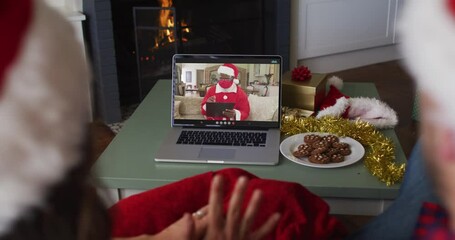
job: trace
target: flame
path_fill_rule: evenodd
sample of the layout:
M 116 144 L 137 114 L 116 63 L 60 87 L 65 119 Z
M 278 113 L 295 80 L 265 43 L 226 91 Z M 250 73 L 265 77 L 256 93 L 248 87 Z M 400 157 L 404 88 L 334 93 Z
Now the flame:
M 166 44 L 175 42 L 175 35 L 173 30 L 174 28 L 174 16 L 170 14 L 173 12 L 170 10 L 161 10 L 160 12 L 159 21 L 160 27 L 166 28 L 164 29 L 159 31 L 158 35 L 155 39 L 155 48 L 166 45 Z M 159 0 L 160 3 L 162 8 L 168 8 L 173 6 L 173 1 L 171 0 Z M 187 28 L 184 28 L 187 24 L 186 22 L 182 20 L 181 26 L 185 29 L 182 30 L 187 33 L 191 31 Z M 182 41 L 187 41 L 187 39 L 182 37 Z
M 161 47 L 159 45 L 163 46 L 167 43 L 171 43 L 175 41 L 173 36 L 173 32 L 170 28 L 174 28 L 173 17 L 171 14 L 171 10 L 162 10 L 160 11 L 159 22 L 159 26 L 168 29 L 161 30 L 160 29 L 158 34 L 155 38 L 155 48 Z M 160 4 L 162 8 L 172 7 L 173 3 L 172 0 L 159 0 Z M 163 40 L 166 39 L 166 41 Z
M 160 26 L 162 27 L 166 27 L 170 18 L 173 18 L 170 14 L 171 11 L 167 10 L 162 10 L 160 13 L 159 22 L 160 20 Z M 171 7 L 173 6 L 172 0 L 160 0 L 161 6 L 162 8 Z

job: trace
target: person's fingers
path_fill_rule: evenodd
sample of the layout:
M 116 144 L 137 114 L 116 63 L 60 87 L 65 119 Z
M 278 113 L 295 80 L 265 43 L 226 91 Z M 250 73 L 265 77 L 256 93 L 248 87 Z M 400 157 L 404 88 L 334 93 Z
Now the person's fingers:
M 181 218 L 160 232 L 152 237 L 151 239 L 157 240 L 174 239 L 178 240 L 182 239 L 190 239 L 194 236 L 195 232 L 195 224 L 193 219 L 189 213 L 185 213 Z
M 275 229 L 278 223 L 281 216 L 281 214 L 279 213 L 274 213 L 273 215 L 268 218 L 268 219 L 260 228 L 250 235 L 250 239 L 254 240 L 255 239 L 262 239 L 270 233 Z
M 259 209 L 260 203 L 262 199 L 262 192 L 259 190 L 255 190 L 249 202 L 246 210 L 245 211 L 241 225 L 241 229 L 240 234 L 241 238 L 242 238 L 248 234 Z
M 223 180 L 221 176 L 216 174 L 212 180 L 210 194 L 209 198 L 208 213 L 208 219 L 209 223 L 207 224 L 211 225 L 211 229 L 213 227 L 218 231 L 223 228 L 224 223 L 223 222 Z
M 198 210 L 192 214 L 192 216 L 194 220 L 194 226 L 195 224 L 194 231 L 194 235 L 193 233 L 194 238 L 192 239 L 202 239 L 202 237 L 206 234 L 208 222 L 207 220 L 208 206 L 209 205 L 206 205 Z
M 208 205 L 207 205 L 203 207 L 198 210 L 192 214 L 193 218 L 197 219 L 201 219 L 205 217 L 207 215 L 208 211 Z
M 235 111 L 231 109 L 225 109 L 222 113 L 223 115 L 230 118 L 234 118 L 235 116 Z
M 230 117 L 230 118 L 234 118 L 236 114 L 235 110 L 233 109 L 228 109 Z
M 194 221 L 189 213 L 185 213 L 175 224 L 176 226 L 174 227 L 180 231 L 181 231 L 182 236 L 181 234 L 182 239 L 186 239 L 190 237 L 194 234 L 194 230 L 195 224 L 194 226 Z
M 182 218 L 183 224 L 183 228 L 187 231 L 188 235 L 185 236 L 193 236 L 195 228 L 195 223 L 190 214 L 186 212 Z
M 240 227 L 239 220 L 241 216 L 241 209 L 244 197 L 244 196 L 248 181 L 246 177 L 240 177 L 237 181 L 232 194 L 231 198 L 229 202 L 229 206 L 227 214 L 225 231 L 227 235 L 227 239 L 239 239 L 239 233 Z

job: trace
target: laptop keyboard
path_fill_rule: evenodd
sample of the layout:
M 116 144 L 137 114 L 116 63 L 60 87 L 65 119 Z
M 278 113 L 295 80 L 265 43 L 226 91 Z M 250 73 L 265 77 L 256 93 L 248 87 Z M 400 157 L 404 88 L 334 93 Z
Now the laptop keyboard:
M 177 144 L 184 144 L 207 145 L 213 145 L 236 146 L 265 147 L 267 132 L 237 132 L 215 131 L 207 131 L 183 130 L 180 135 Z

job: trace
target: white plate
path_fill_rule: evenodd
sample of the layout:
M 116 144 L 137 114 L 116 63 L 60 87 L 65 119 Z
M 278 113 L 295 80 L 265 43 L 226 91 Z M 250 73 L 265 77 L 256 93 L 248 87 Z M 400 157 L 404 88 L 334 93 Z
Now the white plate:
M 353 164 L 362 159 L 364 155 L 365 151 L 364 147 L 357 141 L 351 138 L 347 137 L 340 137 L 340 142 L 344 142 L 349 144 L 351 149 L 351 154 L 345 157 L 344 161 L 339 163 L 319 164 L 311 163 L 306 157 L 300 158 L 294 157 L 292 153 L 297 150 L 298 146 L 304 143 L 303 139 L 305 135 L 314 134 L 322 136 L 332 134 L 326 133 L 304 133 L 291 136 L 282 141 L 280 145 L 280 150 L 283 155 L 288 159 L 296 163 L 307 166 L 311 167 L 320 168 L 335 168 L 347 166 Z

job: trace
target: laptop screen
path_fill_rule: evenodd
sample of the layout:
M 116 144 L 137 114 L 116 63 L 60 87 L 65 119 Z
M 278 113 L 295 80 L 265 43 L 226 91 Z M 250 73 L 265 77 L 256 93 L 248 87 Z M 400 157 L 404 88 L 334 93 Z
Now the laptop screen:
M 215 127 L 228 128 L 279 128 L 280 122 L 282 60 L 280 56 L 249 55 L 190 55 L 178 54 L 173 56 L 173 91 L 172 112 L 173 126 Z

